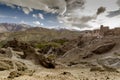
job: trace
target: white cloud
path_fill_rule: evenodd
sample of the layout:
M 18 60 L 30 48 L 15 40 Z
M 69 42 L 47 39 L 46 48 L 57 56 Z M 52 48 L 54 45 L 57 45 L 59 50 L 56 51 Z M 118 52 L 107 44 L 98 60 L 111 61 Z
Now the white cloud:
M 37 15 L 35 14 L 31 15 L 35 18 L 37 18 Z
M 44 26 L 43 22 L 42 24 L 41 22 L 41 26 Z
M 59 23 L 65 23 L 61 20 L 59 20 Z
M 13 5 L 8 3 L 6 5 L 11 7 L 12 8 L 17 8 Z
M 32 15 L 35 19 L 36 18 L 44 19 L 44 18 L 43 14 L 39 13 L 40 14 L 34 14 Z
M 59 13 L 62 14 L 65 12 L 66 6 L 66 2 L 63 0 L 34 0 L 36 1 L 30 0 L 11 0 L 13 1 L 9 0 L 0 0 L 0 2 L 7 4 L 7 3 L 15 5 L 21 6 L 25 12 L 26 13 L 28 13 L 28 9 L 32 9 L 43 10 L 49 12 L 54 12 L 52 13 L 57 12 Z M 27 11 L 25 10 L 24 9 L 24 8 L 28 8 Z
M 39 22 L 41 21 L 33 21 L 33 25 L 36 26 L 43 26 L 45 24 L 41 23 Z
M 43 14 L 39 13 L 38 16 L 40 19 L 44 19 L 44 18 Z
M 24 7 L 22 7 L 22 11 L 23 10 L 25 14 L 29 14 L 31 11 L 34 11 L 30 8 Z
M 109 26 L 110 28 L 119 27 L 120 25 L 119 20 L 120 22 L 120 17 L 119 19 L 120 15 L 118 16 L 112 17 L 110 18 L 103 15 L 107 15 L 109 13 L 105 13 L 97 17 L 97 19 L 93 20 L 88 23 L 90 25 L 95 27 L 93 28 L 99 28 L 100 24 L 101 25 Z
M 65 13 L 65 16 L 62 16 L 58 17 L 59 20 L 64 22 L 64 23 L 66 26 L 69 25 L 74 27 L 75 26 L 79 28 L 86 28 L 90 26 L 94 26 L 93 27 L 92 29 L 96 28 L 100 26 L 102 24 L 107 26 L 108 23 L 108 26 L 113 27 L 114 25 L 114 27 L 119 25 L 120 18 L 116 17 L 117 18 L 111 18 L 111 19 L 106 17 L 108 11 L 113 11 L 117 9 L 118 8 L 119 8 L 117 4 L 116 3 L 117 0 L 111 0 L 112 1 L 106 0 L 86 0 L 86 2 L 82 9 L 74 8 L 68 9 L 67 13 Z M 102 6 L 106 8 L 106 12 L 103 13 L 97 16 L 96 15 L 97 9 Z M 102 18 L 104 22 L 99 21 L 101 20 Z M 66 0 L 71 2 L 73 1 L 71 0 Z M 120 0 L 118 0 L 119 2 Z M 93 22 L 94 21 L 96 22 Z M 113 23 L 114 22 L 116 23 Z
M 37 21 L 32 22 L 36 25 L 40 25 L 41 23 L 38 21 Z

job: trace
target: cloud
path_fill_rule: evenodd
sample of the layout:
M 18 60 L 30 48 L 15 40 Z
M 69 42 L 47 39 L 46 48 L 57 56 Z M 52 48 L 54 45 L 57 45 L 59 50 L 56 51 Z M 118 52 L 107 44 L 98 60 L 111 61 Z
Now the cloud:
M 65 27 L 66 26 L 68 28 L 72 29 L 75 28 L 77 29 L 77 30 L 85 28 L 90 28 L 92 27 L 88 25 L 87 22 L 93 19 L 93 16 L 89 16 L 77 17 L 69 17 L 67 16 L 65 17 L 61 18 L 63 17 L 58 17 L 59 21 L 62 21 Z M 72 26 L 74 28 L 71 28 Z M 68 27 L 68 26 L 69 26 L 70 27 Z
M 96 16 L 82 16 L 80 17 L 62 17 L 64 18 L 63 21 L 67 23 L 78 23 L 78 24 L 82 23 L 86 23 L 91 20 L 94 19 L 96 19 Z
M 93 29 L 92 28 L 92 27 L 88 25 L 84 24 L 80 25 L 82 24 L 76 25 L 77 24 L 73 25 L 75 24 L 71 25 L 66 25 L 68 26 L 64 25 L 59 27 L 61 30 L 61 28 L 64 29 L 72 30 L 76 30 L 80 31 L 88 29 L 87 30 Z M 79 26 L 79 27 L 78 28 L 78 26 Z
M 107 10 L 106 9 L 105 7 L 104 7 L 99 7 L 96 14 L 99 15 Z
M 63 15 L 61 18 L 61 16 L 58 18 L 59 20 L 64 22 L 65 25 L 70 25 L 75 26 L 79 28 L 88 28 L 92 26 L 94 27 L 92 28 L 94 28 L 102 24 L 102 23 L 105 24 L 106 24 L 106 22 L 111 22 L 110 19 L 106 19 L 106 15 L 109 14 L 106 12 L 113 10 L 114 10 L 118 7 L 116 3 L 117 0 L 110 0 L 112 1 L 106 0 L 101 0 L 103 1 L 99 0 L 67 0 L 65 1 L 69 1 L 68 2 L 67 6 L 68 6 L 68 4 L 72 4 L 73 3 L 75 2 L 73 1 L 82 1 L 79 3 L 81 3 L 81 7 L 79 4 L 79 8 L 78 6 L 74 7 L 72 7 L 73 5 L 72 6 L 70 5 L 67 8 L 67 10 L 64 17 Z M 101 18 L 105 21 L 103 22 L 99 21 L 100 18 L 101 20 Z M 94 22 L 91 22 L 96 20 L 98 22 L 96 22 L 92 23 Z M 107 24 L 110 25 L 109 23 Z M 116 23 L 111 23 L 114 24 Z M 112 24 L 111 26 L 113 26 Z M 93 25 L 94 24 L 96 25 Z
M 81 19 L 80 17 L 80 21 L 83 23 L 86 23 L 93 19 L 96 19 L 97 16 L 95 15 L 91 16 L 83 16 Z
M 63 15 L 68 14 L 68 13 L 73 11 L 73 10 L 82 8 L 85 2 L 85 0 L 34 0 L 36 1 L 30 0 L 16 0 L 18 1 L 14 0 L 10 1 L 11 0 L 0 0 L 0 2 L 2 2 L 6 4 L 7 3 L 11 4 L 12 5 L 16 5 L 21 6 L 23 11 L 24 11 L 24 13 L 28 14 L 33 10 L 31 9 L 43 10 L 47 12 L 58 13 L 59 15 Z M 38 15 L 34 14 L 33 13 L 33 17 L 38 18 L 38 17 L 42 19 L 44 19 L 44 16 L 41 14 L 36 14 Z M 58 21 L 62 23 L 64 21 Z
M 8 3 L 6 5 L 11 7 L 12 8 L 17 8 L 13 5 Z
M 120 0 L 117 1 L 118 6 L 120 6 Z
M 69 16 L 65 16 L 61 17 L 63 16 L 58 17 L 59 21 L 61 21 L 64 25 L 69 26 L 78 27 L 79 29 L 86 28 L 91 28 L 91 26 L 87 24 L 89 21 L 94 20 L 97 18 L 97 15 L 85 16 L 76 16 L 72 15 L 72 17 L 70 14 Z
M 30 9 L 32 8 L 22 7 L 23 12 L 26 14 L 28 14 L 34 10 Z
M 32 15 L 35 19 L 36 18 L 44 19 L 44 18 L 43 14 L 39 13 L 40 14 L 34 14 Z
M 59 23 L 61 23 L 65 25 L 66 26 L 72 26 L 69 28 L 73 27 L 82 28 L 89 28 L 91 26 L 99 26 L 97 25 L 96 24 L 100 23 L 102 24 L 102 22 L 98 20 L 100 19 L 103 19 L 105 24 L 110 21 L 110 18 L 106 19 L 106 15 L 110 15 L 108 17 L 115 15 L 115 16 L 119 14 L 119 11 L 116 11 L 116 7 L 117 9 L 119 4 L 120 7 L 120 0 L 114 0 L 108 1 L 110 0 L 0 0 L 0 2 L 7 4 L 8 3 L 13 5 L 17 5 L 22 7 L 24 12 L 27 14 L 33 10 L 31 9 L 43 10 L 47 12 L 57 13 L 59 14 L 58 17 Z M 95 25 L 88 24 L 88 23 L 92 23 L 92 20 L 96 20 L 95 24 Z M 33 14 L 33 17 L 38 18 L 38 14 Z M 44 17 L 45 16 L 39 15 L 39 18 L 43 19 Z M 112 10 L 114 11 L 114 15 L 113 12 L 108 13 L 106 12 L 110 11 Z M 116 1 L 117 1 L 117 5 L 116 2 Z M 114 24 L 116 23 L 111 23 Z
M 84 27 L 90 27 L 89 25 L 87 25 L 88 22 L 92 20 L 95 20 L 99 14 L 99 15 L 102 13 L 106 10 L 105 7 L 100 7 L 97 9 L 97 12 L 92 15 L 90 15 L 88 16 L 88 15 L 81 15 L 81 16 L 76 16 L 76 15 L 74 15 L 73 14 L 71 15 L 71 14 L 68 14 L 66 16 L 62 18 L 62 20 L 59 21 L 62 21 L 63 20 L 64 23 L 71 24 L 72 26 L 76 26 L 80 28 L 84 28 Z M 74 13 L 74 14 L 76 14 Z M 60 19 L 61 19 L 61 18 Z
M 40 25 L 41 23 L 38 21 L 37 21 L 32 22 L 36 25 Z
M 0 2 L 11 5 L 17 5 L 22 7 L 26 14 L 27 12 L 28 14 L 29 9 L 33 9 L 42 10 L 49 12 L 55 13 L 55 12 L 60 14 L 63 15 L 65 13 L 67 13 L 65 12 L 71 10 L 82 7 L 84 5 L 85 1 L 86 0 L 34 0 L 36 1 L 30 0 L 11 0 L 13 1 L 9 0 L 0 0 Z
M 85 0 L 66 0 L 67 10 L 71 10 L 81 8 L 83 8 L 84 3 L 85 5 Z
M 35 18 L 37 18 L 37 15 L 35 14 L 31 15 Z
M 40 21 L 33 21 L 34 26 L 43 26 L 45 24 L 38 22 Z
M 19 24 L 28 24 L 30 23 L 23 20 L 21 20 Z
M 65 0 L 34 0 L 36 1 L 30 0 L 11 0 L 13 1 L 9 0 L 0 0 L 0 2 L 7 4 L 9 3 L 9 4 L 13 5 L 17 5 L 22 7 L 26 14 L 27 12 L 28 14 L 29 9 L 32 9 L 43 10 L 47 12 L 56 12 L 60 14 L 63 14 L 66 10 L 66 4 Z
M 86 24 L 72 24 L 72 26 L 77 27 L 80 29 L 86 28 L 90 28 L 92 27 Z
M 107 17 L 111 17 L 109 18 L 114 17 L 120 15 L 120 9 L 118 10 L 108 12 L 110 13 L 107 15 Z
M 38 16 L 40 19 L 44 19 L 44 18 L 43 14 L 39 13 Z

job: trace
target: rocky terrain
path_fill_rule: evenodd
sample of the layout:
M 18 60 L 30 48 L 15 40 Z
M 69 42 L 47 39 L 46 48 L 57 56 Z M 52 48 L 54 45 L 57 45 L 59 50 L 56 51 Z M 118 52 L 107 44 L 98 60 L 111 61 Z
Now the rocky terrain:
M 119 80 L 120 78 L 120 53 L 119 55 L 120 49 L 120 35 L 100 35 L 103 37 L 93 36 L 86 36 L 79 32 L 64 30 L 61 31 L 44 29 L 45 28 L 32 28 L 34 29 L 29 29 L 25 31 L 21 31 L 13 33 L 9 33 L 9 36 L 7 35 L 8 33 L 4 33 L 4 38 L 3 40 L 3 35 L 1 35 L 1 41 L 0 46 L 1 44 L 0 53 L 0 79 L 3 80 L 54 80 L 52 79 L 59 80 Z M 23 39 L 23 37 L 25 38 L 27 35 L 27 39 Z M 22 33 L 26 34 L 26 35 L 22 35 L 24 34 Z M 45 36 L 46 34 L 46 38 L 44 38 Z M 41 40 L 36 40 L 39 39 Z

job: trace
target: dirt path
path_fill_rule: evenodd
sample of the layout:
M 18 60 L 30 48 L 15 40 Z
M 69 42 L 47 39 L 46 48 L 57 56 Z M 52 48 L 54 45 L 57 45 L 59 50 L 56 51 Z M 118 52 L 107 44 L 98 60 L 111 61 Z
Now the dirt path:
M 68 69 L 37 69 L 35 73 L 31 76 L 25 75 L 18 77 L 17 77 L 11 80 L 120 80 L 120 73 L 110 72 L 100 72 L 98 71 L 94 72 L 90 72 L 89 69 L 81 69 L 75 68 L 72 68 Z M 0 72 L 0 80 L 10 80 L 12 79 L 8 79 L 7 76 L 9 75 L 9 71 L 2 71 L 4 72 Z

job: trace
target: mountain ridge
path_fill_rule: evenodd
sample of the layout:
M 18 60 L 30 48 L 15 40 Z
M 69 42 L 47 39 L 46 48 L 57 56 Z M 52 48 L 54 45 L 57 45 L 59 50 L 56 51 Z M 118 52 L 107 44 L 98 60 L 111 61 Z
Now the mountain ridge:
M 28 30 L 26 29 L 31 28 L 31 26 L 26 24 L 22 24 L 8 23 L 0 23 L 0 33 L 9 32 L 23 31 Z

